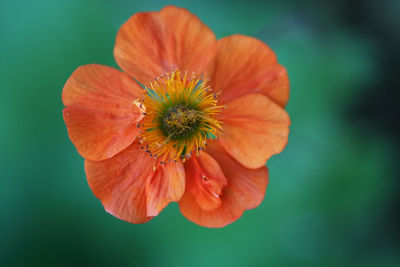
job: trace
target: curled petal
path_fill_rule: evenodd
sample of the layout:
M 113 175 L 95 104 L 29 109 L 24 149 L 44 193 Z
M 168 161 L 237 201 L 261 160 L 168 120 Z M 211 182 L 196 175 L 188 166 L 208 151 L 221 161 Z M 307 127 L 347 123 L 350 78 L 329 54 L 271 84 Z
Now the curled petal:
M 224 124 L 223 136 L 218 140 L 228 153 L 247 168 L 258 168 L 264 165 L 267 160 L 274 154 L 280 153 L 283 150 L 287 143 L 289 131 L 290 119 L 286 111 L 263 94 L 247 94 L 226 103 L 227 108 L 222 113 L 220 117 Z
M 185 163 L 185 167 L 187 178 L 187 189 L 191 191 L 198 205 L 204 210 L 212 210 L 219 207 L 221 204 L 222 189 L 227 185 L 227 181 L 218 163 L 210 156 L 206 152 L 200 151 L 199 155 L 191 158 Z
M 216 47 L 215 34 L 195 16 L 185 9 L 171 6 L 167 6 L 159 12 L 144 12 L 135 14 L 125 23 L 121 27 L 117 35 L 114 51 L 114 56 L 119 66 L 125 71 L 142 83 L 147 85 L 149 81 L 177 67 L 183 71 L 193 71 L 199 73 L 204 71 L 214 55 Z
M 148 179 L 146 184 L 147 206 L 147 216 L 156 216 L 172 201 L 179 201 L 185 189 L 185 173 L 183 165 L 180 161 L 176 163 L 170 162 L 165 165 L 161 165 L 155 172 L 152 178 Z
M 133 142 L 139 131 L 137 124 L 143 117 L 143 108 L 136 101 L 141 95 L 141 87 L 130 77 L 126 74 L 113 68 L 94 64 L 82 66 L 75 70 L 64 86 L 62 96 L 63 102 L 66 107 L 63 112 L 64 117 L 70 138 L 76 147 L 79 153 L 85 158 L 91 160 L 101 160 L 109 158 L 113 156 L 127 147 Z
M 203 205 L 199 204 L 197 200 L 198 195 L 194 194 L 188 185 L 184 194 L 179 202 L 180 209 L 183 215 L 188 219 L 202 226 L 209 227 L 222 227 L 235 221 L 243 214 L 244 210 L 256 208 L 264 198 L 266 188 L 268 181 L 268 171 L 266 167 L 262 167 L 258 169 L 248 169 L 244 167 L 227 154 L 224 150 L 217 142 L 208 147 L 207 152 L 218 164 L 220 169 L 227 180 L 227 184 L 223 187 L 220 198 L 221 203 L 218 207 L 211 210 L 204 209 Z M 187 182 L 193 178 L 187 172 Z
M 229 101 L 244 94 L 251 93 L 262 93 L 266 95 L 281 106 L 285 106 L 289 97 L 289 82 L 287 73 L 285 68 L 278 64 L 275 53 L 265 44 L 261 41 L 255 38 L 241 35 L 233 35 L 218 40 L 217 45 L 217 51 L 214 65 L 209 71 L 211 78 L 212 85 L 215 90 L 221 90 L 222 94 L 220 98 L 221 103 Z
M 112 158 L 101 161 L 85 160 L 85 168 L 89 185 L 96 197 L 100 199 L 106 211 L 118 218 L 133 223 L 143 223 L 148 221 L 159 213 L 169 202 L 179 200 L 184 191 L 185 179 L 183 166 L 180 160 L 176 163 L 171 162 L 166 165 L 162 165 L 154 170 L 156 161 L 140 148 L 137 141 L 126 149 Z

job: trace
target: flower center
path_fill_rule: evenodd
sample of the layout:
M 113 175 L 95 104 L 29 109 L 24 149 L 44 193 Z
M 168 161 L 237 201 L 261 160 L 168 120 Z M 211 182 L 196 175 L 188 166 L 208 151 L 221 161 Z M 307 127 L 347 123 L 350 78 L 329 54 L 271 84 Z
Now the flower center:
M 201 122 L 201 113 L 194 109 L 188 107 L 184 104 L 179 104 L 168 109 L 164 116 L 161 116 L 162 123 L 161 124 L 163 132 L 166 136 L 170 136 L 172 140 L 186 139 L 190 137 L 196 130 Z
M 222 107 L 217 105 L 217 98 L 218 94 L 213 93 L 207 81 L 203 81 L 201 75 L 183 73 L 177 70 L 165 74 L 151 82 L 145 89 L 145 95 L 143 100 L 138 100 L 140 105 L 144 104 L 145 110 L 145 116 L 142 123 L 137 126 L 143 128 L 138 140 L 142 149 L 149 153 L 151 157 L 158 158 L 163 163 L 180 158 L 184 160 L 205 147 L 207 139 L 214 138 L 220 134 L 222 129 L 221 124 L 217 117 L 221 111 Z

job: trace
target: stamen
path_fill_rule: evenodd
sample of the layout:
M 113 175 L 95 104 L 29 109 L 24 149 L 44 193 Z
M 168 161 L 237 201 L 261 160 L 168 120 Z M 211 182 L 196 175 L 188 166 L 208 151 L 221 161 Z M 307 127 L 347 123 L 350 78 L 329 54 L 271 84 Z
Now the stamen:
M 197 154 L 206 147 L 206 138 L 214 138 L 221 134 L 222 130 L 221 123 L 217 118 L 223 107 L 217 105 L 218 99 L 217 99 L 221 92 L 213 93 L 208 81 L 204 81 L 203 77 L 195 73 L 181 72 L 178 70 L 174 69 L 170 72 L 164 74 L 150 82 L 145 89 L 145 96 L 143 101 L 139 101 L 135 103 L 141 108 L 142 113 L 145 117 L 142 124 L 138 124 L 137 128 L 142 127 L 144 129 L 139 138 L 139 144 L 146 143 L 146 151 L 152 156 L 165 164 L 171 160 L 175 162 L 178 158 L 182 158 L 183 162 L 192 156 L 193 151 Z

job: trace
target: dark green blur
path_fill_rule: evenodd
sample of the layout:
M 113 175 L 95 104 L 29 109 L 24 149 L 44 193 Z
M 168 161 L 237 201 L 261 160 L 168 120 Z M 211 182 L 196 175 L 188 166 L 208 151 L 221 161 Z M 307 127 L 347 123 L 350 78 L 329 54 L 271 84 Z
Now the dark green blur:
M 212 29 L 219 38 L 237 33 L 254 36 L 265 42 L 276 52 L 279 62 L 288 69 L 291 85 L 291 96 L 287 108 L 292 120 L 289 142 L 285 150 L 268 161 L 270 180 L 265 199 L 257 209 L 248 211 L 236 222 L 222 229 L 202 228 L 185 219 L 180 213 L 177 204 L 173 203 L 151 222 L 141 225 L 134 225 L 119 220 L 106 213 L 87 185 L 84 170 L 84 162 L 69 139 L 62 116 L 61 92 L 67 77 L 80 65 L 96 63 L 117 67 L 113 57 L 114 40 L 120 25 L 134 13 L 161 9 L 167 1 L 82 1 L 9 1 L 0 1 L 0 266 L 292 266 L 393 266 L 400 264 L 399 201 L 399 144 L 397 140 L 399 85 L 397 79 L 399 57 L 393 53 L 399 48 L 400 1 L 346 1 L 174 1 L 168 3 L 188 8 Z

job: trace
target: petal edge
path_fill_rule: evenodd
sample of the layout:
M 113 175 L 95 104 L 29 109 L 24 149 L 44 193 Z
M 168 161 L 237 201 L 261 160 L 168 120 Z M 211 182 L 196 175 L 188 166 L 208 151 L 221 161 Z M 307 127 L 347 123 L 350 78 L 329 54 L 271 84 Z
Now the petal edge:
M 211 82 L 214 89 L 218 91 L 221 90 L 222 94 L 220 98 L 221 104 L 248 93 L 263 93 L 284 108 L 289 98 L 289 82 L 287 73 L 285 68 L 278 64 L 275 53 L 263 42 L 255 38 L 238 34 L 219 39 L 217 45 L 217 50 L 214 64 L 208 71 L 211 78 Z
M 167 6 L 158 12 L 144 12 L 138 13 L 129 18 L 121 27 L 118 32 L 114 49 L 114 57 L 120 67 L 144 85 L 147 85 L 149 81 L 175 68 L 179 68 L 180 70 L 201 73 L 205 70 L 214 56 L 216 48 L 216 41 L 214 33 L 194 15 L 184 8 L 179 8 L 171 6 Z
M 248 209 L 252 209 L 258 206 L 263 200 L 268 182 L 268 170 L 265 166 L 258 169 L 247 169 L 231 157 L 226 152 L 219 144 L 215 142 L 208 147 L 207 153 L 217 161 L 228 181 L 227 186 L 223 189 L 221 197 L 221 204 L 218 208 L 211 210 L 204 210 L 197 202 L 194 195 L 187 189 L 179 202 L 179 206 L 182 213 L 187 219 L 197 224 L 205 227 L 216 228 L 223 227 L 235 221 L 242 216 L 243 212 Z
M 228 153 L 247 168 L 255 169 L 264 165 L 269 158 L 273 155 L 281 152 L 287 144 L 289 131 L 290 119 L 285 110 L 264 95 L 260 94 L 247 94 L 226 103 L 227 107 L 221 114 L 220 118 L 224 123 L 223 137 L 222 135 L 218 141 L 225 149 Z
M 102 160 L 113 156 L 123 150 L 133 142 L 138 133 L 136 123 L 141 120 L 143 116 L 141 108 L 135 104 L 135 100 L 141 97 L 142 88 L 126 74 L 113 68 L 95 64 L 78 67 L 73 73 L 67 81 L 63 89 L 62 97 L 65 108 L 63 111 L 63 115 L 68 131 L 69 137 L 76 147 L 78 151 L 84 158 L 92 160 Z

